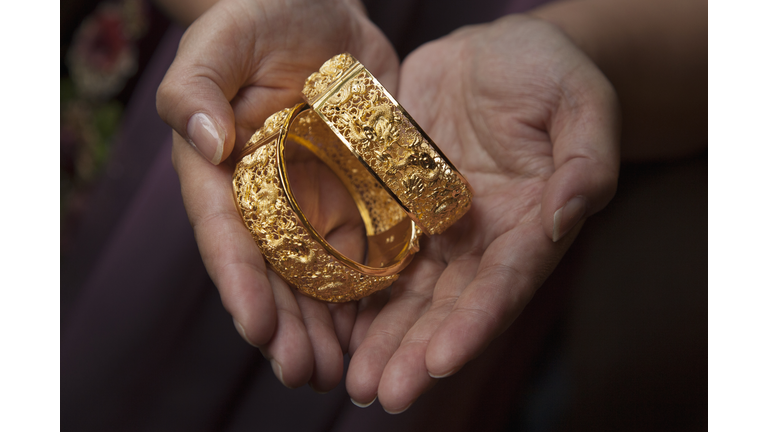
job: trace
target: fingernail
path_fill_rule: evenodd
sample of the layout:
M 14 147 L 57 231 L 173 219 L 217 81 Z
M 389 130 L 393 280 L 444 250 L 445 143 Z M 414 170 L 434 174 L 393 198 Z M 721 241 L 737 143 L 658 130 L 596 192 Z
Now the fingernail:
M 273 371 L 273 372 L 280 382 L 286 387 L 290 388 L 292 387 L 287 386 L 283 380 L 282 368 L 280 364 L 274 359 L 271 359 L 270 361 Z
M 383 410 L 390 414 L 399 414 L 409 409 L 413 402 L 412 403 L 403 408 L 404 409 L 398 410 L 390 411 L 385 408 Z
M 441 375 L 435 375 L 428 371 L 429 376 L 433 378 L 439 379 L 444 378 L 450 376 L 454 374 L 459 370 L 457 369 L 453 369 L 448 372 Z
M 233 321 L 237 331 L 244 340 L 249 344 L 254 347 L 258 347 L 256 345 L 251 342 L 248 338 L 244 328 L 233 316 Z
M 220 163 L 223 151 L 223 146 L 226 134 L 209 116 L 203 113 L 195 113 L 189 120 L 187 126 L 187 133 L 189 142 L 207 159 L 216 166 Z
M 374 399 L 367 403 L 361 403 L 356 401 L 352 398 L 350 398 L 351 402 L 355 405 L 361 408 L 365 408 L 369 406 L 375 402 L 377 398 L 378 397 L 374 397 Z
M 552 239 L 555 243 L 569 232 L 583 217 L 586 212 L 587 204 L 586 198 L 582 196 L 576 196 L 568 201 L 563 207 L 555 211 L 554 216 L 554 222 Z

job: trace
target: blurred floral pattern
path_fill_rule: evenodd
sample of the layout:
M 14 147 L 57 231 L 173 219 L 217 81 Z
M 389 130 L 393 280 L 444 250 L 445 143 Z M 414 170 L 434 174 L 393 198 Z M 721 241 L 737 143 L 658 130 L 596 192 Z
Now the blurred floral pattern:
M 102 171 L 106 161 L 122 115 L 123 105 L 116 97 L 138 70 L 138 40 L 146 33 L 149 23 L 148 10 L 149 6 L 146 0 L 112 0 L 101 2 L 92 13 L 85 18 L 74 33 L 72 41 L 62 59 L 69 74 L 61 78 L 60 103 L 60 177 L 61 197 L 62 249 L 66 240 L 66 230 L 64 224 L 82 209 L 89 187 Z

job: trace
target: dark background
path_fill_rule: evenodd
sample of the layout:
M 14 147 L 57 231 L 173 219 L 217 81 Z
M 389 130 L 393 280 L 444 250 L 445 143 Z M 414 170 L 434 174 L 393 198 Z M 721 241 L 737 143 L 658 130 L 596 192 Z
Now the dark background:
M 200 261 L 178 194 L 178 183 L 169 164 L 168 129 L 154 113 L 154 91 L 172 58 L 181 30 L 150 3 L 145 3 L 147 30 L 136 43 L 138 69 L 119 92 L 100 104 L 117 103 L 119 115 L 104 144 L 105 160 L 87 175 L 79 172 L 75 160 L 90 149 L 68 130 L 65 116 L 75 95 L 62 96 L 62 268 L 61 272 L 62 324 L 62 430 L 453 430 L 586 430 L 657 431 L 704 430 L 707 424 L 707 155 L 660 163 L 623 165 L 617 196 L 605 210 L 589 220 L 566 257 L 515 325 L 480 357 L 455 376 L 438 384 L 402 416 L 388 416 L 377 403 L 365 410 L 351 406 L 342 385 L 322 397 L 305 388 L 292 391 L 282 388 L 258 352 L 239 340 Z M 490 21 L 504 13 L 529 7 L 522 1 L 510 6 L 499 2 L 414 1 L 367 2 L 371 17 L 391 39 L 402 58 L 417 46 L 466 24 Z M 70 0 L 61 2 L 61 80 L 70 78 L 65 56 L 83 19 L 97 9 L 98 0 Z

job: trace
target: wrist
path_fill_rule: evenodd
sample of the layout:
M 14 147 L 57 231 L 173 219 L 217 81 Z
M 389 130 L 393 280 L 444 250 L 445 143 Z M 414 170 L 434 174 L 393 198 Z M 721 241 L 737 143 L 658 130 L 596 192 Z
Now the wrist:
M 605 36 L 598 34 L 606 28 L 600 23 L 603 13 L 599 8 L 594 7 L 593 2 L 585 1 L 564 1 L 551 3 L 532 10 L 527 14 L 533 17 L 544 21 L 556 26 L 573 41 L 576 46 L 580 49 L 602 69 L 603 51 L 601 44 Z
M 563 30 L 586 55 L 590 57 L 611 82 L 620 97 L 623 111 L 623 153 L 628 159 L 637 160 L 661 159 L 686 156 L 702 150 L 706 145 L 707 103 L 707 3 L 699 0 L 680 0 L 673 2 L 661 0 L 566 0 L 549 4 L 533 10 L 529 15 L 548 21 Z

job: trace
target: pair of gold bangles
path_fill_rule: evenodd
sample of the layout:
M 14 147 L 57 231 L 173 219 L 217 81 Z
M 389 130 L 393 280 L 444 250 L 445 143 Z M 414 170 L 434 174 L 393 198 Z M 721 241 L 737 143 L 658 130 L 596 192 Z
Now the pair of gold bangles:
M 332 58 L 307 79 L 302 93 L 306 101 L 273 114 L 251 138 L 243 149 L 233 175 L 235 201 L 246 225 L 272 269 L 303 294 L 328 302 L 343 302 L 359 299 L 391 285 L 419 249 L 419 238 L 422 233 L 429 235 L 442 233 L 469 210 L 473 192 L 467 181 L 417 124 L 366 68 L 349 54 L 341 54 Z M 288 180 L 284 152 L 286 140 L 298 143 L 310 150 L 336 174 L 355 201 L 366 229 L 367 249 L 365 263 L 358 263 L 339 252 L 318 233 L 302 212 L 292 192 Z

